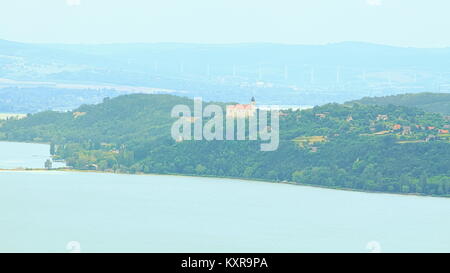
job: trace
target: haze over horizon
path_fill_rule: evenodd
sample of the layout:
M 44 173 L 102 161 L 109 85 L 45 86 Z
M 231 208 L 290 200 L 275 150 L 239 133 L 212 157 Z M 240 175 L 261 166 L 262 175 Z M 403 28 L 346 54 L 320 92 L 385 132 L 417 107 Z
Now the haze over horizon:
M 135 92 L 168 92 L 178 95 L 199 96 L 209 100 L 245 102 L 256 93 L 260 103 L 290 104 L 295 97 L 300 105 L 318 105 L 331 102 L 343 102 L 363 97 L 426 92 L 450 92 L 449 76 L 450 36 L 444 35 L 450 27 L 446 11 L 450 5 L 447 1 L 435 0 L 431 4 L 416 0 L 350 0 L 342 1 L 320 0 L 240 1 L 174 0 L 160 1 L 52 0 L 32 1 L 18 0 L 13 2 L 1 1 L 0 9 L 0 88 L 35 87 L 29 95 L 37 93 L 52 97 L 54 93 L 49 86 L 78 91 L 87 88 L 96 89 L 108 87 Z M 67 104 L 38 104 L 34 109 L 67 109 Z M 4 92 L 14 93 L 16 89 L 8 89 Z M 14 111 L 23 111 L 14 106 Z
M 450 46 L 450 37 L 444 33 L 450 28 L 450 21 L 446 15 L 450 2 L 442 0 L 434 0 L 433 3 L 416 0 L 361 0 L 331 1 L 327 0 L 307 1 L 282 0 L 276 2 L 249 0 L 244 2 L 235 0 L 221 1 L 194 0 L 190 1 L 173 0 L 155 3 L 150 1 L 134 0 L 125 2 L 101 0 L 52 0 L 32 1 L 18 0 L 0 3 L 0 39 L 20 42 L 35 43 L 103 44 L 118 43 L 189 43 L 212 44 L 257 43 L 271 43 L 317 45 L 353 41 L 403 47 L 438 48 Z
M 361 45 L 386 47 L 399 48 L 424 49 L 449 49 L 450 45 L 441 47 L 418 47 L 410 46 L 394 45 L 379 43 L 359 41 L 351 41 L 353 40 L 335 42 L 323 43 L 293 43 L 271 42 L 238 42 L 222 43 L 180 42 L 111 42 L 101 42 L 85 43 L 67 42 L 69 43 L 61 42 L 28 42 L 13 40 L 4 39 L 0 36 L 0 41 L 24 44 L 37 45 L 51 45 L 90 46 L 96 46 L 119 45 L 187 45 L 224 46 L 231 45 L 229 46 L 250 45 L 268 45 L 291 46 L 322 46 L 345 45 L 353 44 L 354 45 Z

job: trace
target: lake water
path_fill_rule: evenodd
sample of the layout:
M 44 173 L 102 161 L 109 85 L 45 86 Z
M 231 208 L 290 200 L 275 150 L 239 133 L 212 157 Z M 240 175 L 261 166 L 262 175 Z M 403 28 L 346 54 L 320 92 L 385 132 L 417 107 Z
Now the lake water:
M 50 149 L 49 145 L 41 144 L 20 143 L 6 142 L 0 142 L 0 169 L 6 169 L 29 168 L 44 168 L 45 161 L 50 158 Z M 53 162 L 53 168 L 62 167 L 66 165 L 63 163 L 57 162 Z
M 152 175 L 141 176 L 92 173 L 35 171 L 31 172 L 2 171 L 0 175 L 0 252 L 68 252 L 67 245 L 73 240 L 82 252 L 369 252 L 368 245 L 384 252 L 450 252 L 450 199 L 351 192 L 281 184 L 235 180 Z M 15 149 L 14 160 L 28 160 L 32 166 L 37 163 L 29 153 L 34 154 L 43 147 L 37 145 L 35 150 L 28 144 L 8 144 Z M 11 154 L 0 150 L 0 162 L 9 162 Z M 16 155 L 25 155 L 20 159 Z

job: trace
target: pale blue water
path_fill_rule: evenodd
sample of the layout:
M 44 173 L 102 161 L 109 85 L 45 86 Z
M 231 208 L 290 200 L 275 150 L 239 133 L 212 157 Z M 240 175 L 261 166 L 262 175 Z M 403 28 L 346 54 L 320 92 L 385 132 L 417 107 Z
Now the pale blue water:
M 66 172 L 8 172 L 0 172 L 0 252 L 67 252 L 66 246 L 69 241 L 79 241 L 82 252 L 368 252 L 366 245 L 372 241 L 377 241 L 383 252 L 450 252 L 450 199 L 350 192 L 280 184 L 219 179 L 165 176 L 143 176 Z
M 20 143 L 8 142 L 0 142 L 0 169 L 6 169 L 29 168 L 44 168 L 45 161 L 50 158 L 50 149 L 49 145 L 41 144 Z M 53 162 L 52 167 L 56 168 L 65 166 L 65 163 Z

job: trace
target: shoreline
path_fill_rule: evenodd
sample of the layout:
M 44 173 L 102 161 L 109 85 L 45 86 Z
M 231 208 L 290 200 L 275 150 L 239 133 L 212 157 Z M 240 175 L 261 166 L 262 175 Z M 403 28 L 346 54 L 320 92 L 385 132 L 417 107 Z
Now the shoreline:
M 26 141 L 20 142 L 14 141 L 4 140 L 0 140 L 0 143 L 11 143 L 28 144 L 34 144 L 45 145 L 49 145 L 52 143 L 48 142 L 32 142 Z
M 198 178 L 211 179 L 218 178 L 222 179 L 238 181 L 255 182 L 259 182 L 297 186 L 309 187 L 319 189 L 333 190 L 351 192 L 371 194 L 384 194 L 400 196 L 406 197 L 407 196 L 435 198 L 450 198 L 450 196 L 428 195 L 419 194 L 415 193 L 395 193 L 376 191 L 361 190 L 345 188 L 333 187 L 328 187 L 320 185 L 316 185 L 299 183 L 286 181 L 282 181 L 278 182 L 274 181 L 259 179 L 242 178 L 234 177 L 212 176 L 205 176 L 182 174 L 169 174 L 147 173 L 135 173 L 133 174 L 129 173 L 115 172 L 92 170 L 85 170 L 64 168 L 52 169 L 49 170 L 44 168 L 27 168 L 5 169 L 0 168 L 0 173 L 5 172 L 64 172 L 68 173 L 72 172 L 77 173 L 91 173 L 119 175 L 142 176 L 161 176 L 184 177 Z

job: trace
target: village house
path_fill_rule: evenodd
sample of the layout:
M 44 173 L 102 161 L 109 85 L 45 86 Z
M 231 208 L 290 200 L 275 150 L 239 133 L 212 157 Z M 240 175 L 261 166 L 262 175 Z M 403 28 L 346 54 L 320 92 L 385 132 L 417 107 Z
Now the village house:
M 439 129 L 439 134 L 449 134 L 449 130 Z
M 402 135 L 407 135 L 411 134 L 411 127 L 409 126 L 404 126 L 403 129 Z
M 396 124 L 393 126 L 393 130 L 399 130 L 403 127 L 399 124 Z
M 385 135 L 390 133 L 392 131 L 382 131 L 374 133 L 376 135 Z
M 226 116 L 229 118 L 246 118 L 255 116 L 256 112 L 256 102 L 254 97 L 252 97 L 251 102 L 250 104 L 244 104 L 228 105 L 226 108 Z
M 379 114 L 377 117 L 377 121 L 384 121 L 388 120 L 388 115 L 383 115 Z
M 82 116 L 86 115 L 86 112 L 74 112 L 73 115 L 74 118 L 76 119 Z
M 316 114 L 315 115 L 315 116 L 320 118 L 323 119 L 321 118 L 326 118 L 326 114 L 320 113 Z
M 94 164 L 91 164 L 87 165 L 87 170 L 91 170 L 94 171 L 98 170 L 98 165 Z
M 436 140 L 438 138 L 434 135 L 430 135 L 424 140 L 427 142 Z

